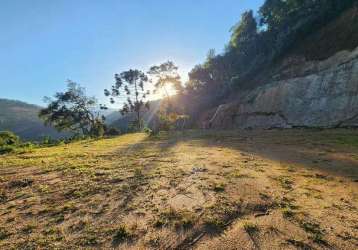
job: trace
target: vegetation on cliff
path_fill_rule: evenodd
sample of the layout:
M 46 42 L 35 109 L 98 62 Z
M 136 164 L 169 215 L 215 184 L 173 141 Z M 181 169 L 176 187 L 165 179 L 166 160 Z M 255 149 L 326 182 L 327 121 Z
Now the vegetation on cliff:
M 292 50 L 294 46 L 298 47 L 301 41 L 319 30 L 333 20 L 347 9 L 352 7 L 356 2 L 355 0 L 304 0 L 291 0 L 287 1 L 277 0 L 267 0 L 260 9 L 257 18 L 252 11 L 248 11 L 243 14 L 240 22 L 232 28 L 232 36 L 223 53 L 216 55 L 214 51 L 209 51 L 206 61 L 202 64 L 196 66 L 189 74 L 189 80 L 184 92 L 187 96 L 182 96 L 182 100 L 191 100 L 190 104 L 195 103 L 195 107 L 186 106 L 187 111 L 193 116 L 227 101 L 228 96 L 234 92 L 255 88 L 262 83 L 253 81 L 257 76 L 262 73 L 276 61 Z M 352 44 L 358 45 L 358 38 L 352 37 L 346 41 L 331 41 L 342 46 L 331 46 L 327 53 L 334 53 L 342 49 L 352 49 Z M 345 24 L 354 30 L 358 30 L 357 25 L 352 18 L 350 23 Z M 327 41 L 320 41 L 326 44 Z

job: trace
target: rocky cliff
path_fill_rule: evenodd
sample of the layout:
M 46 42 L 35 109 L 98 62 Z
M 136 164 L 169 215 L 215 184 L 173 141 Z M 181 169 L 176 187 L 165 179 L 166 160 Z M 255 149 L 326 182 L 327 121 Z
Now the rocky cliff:
M 202 126 L 216 128 L 280 128 L 303 127 L 337 127 L 358 126 L 358 48 L 352 51 L 342 51 L 323 61 L 307 61 L 303 58 L 295 57 L 288 58 L 282 62 L 277 70 L 278 74 L 273 74 L 262 86 L 250 91 L 240 93 L 234 102 L 221 105 L 205 117 Z

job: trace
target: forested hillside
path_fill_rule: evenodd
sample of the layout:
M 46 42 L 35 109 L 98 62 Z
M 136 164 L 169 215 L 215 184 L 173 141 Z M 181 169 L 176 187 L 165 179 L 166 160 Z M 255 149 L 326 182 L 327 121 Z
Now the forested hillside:
M 53 128 L 44 126 L 43 122 L 38 118 L 38 114 L 41 107 L 34 105 L 28 104 L 20 101 L 4 99 L 0 99 L 0 131 L 4 131 L 8 130 L 13 132 L 20 136 L 22 139 L 29 140 L 39 140 L 45 136 L 49 136 L 53 138 L 57 138 L 65 136 L 63 134 L 59 133 L 55 130 Z
M 178 103 L 185 103 L 184 108 L 186 113 L 193 117 L 199 117 L 203 112 L 228 102 L 234 98 L 240 93 L 254 89 L 265 84 L 273 75 L 283 60 L 291 55 L 300 56 L 307 60 L 320 60 L 325 59 L 342 50 L 353 50 L 358 44 L 357 0 L 351 0 L 291 0 L 287 1 L 267 0 L 259 10 L 257 14 L 252 11 L 248 11 L 243 14 L 240 21 L 231 29 L 232 34 L 222 53 L 217 53 L 213 50 L 209 51 L 206 60 L 201 64 L 193 68 L 189 75 L 189 80 L 182 94 L 178 96 Z

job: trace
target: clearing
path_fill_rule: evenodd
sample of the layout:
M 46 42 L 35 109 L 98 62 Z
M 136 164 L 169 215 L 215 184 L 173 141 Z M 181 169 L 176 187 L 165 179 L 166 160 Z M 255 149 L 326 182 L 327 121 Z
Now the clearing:
M 358 131 L 342 129 L 336 130 L 294 130 L 248 131 L 191 131 L 164 133 L 157 137 L 151 138 L 144 134 L 130 134 L 108 139 L 83 141 L 52 147 L 35 149 L 31 152 L 0 156 L 0 249 L 216 249 L 358 249 Z

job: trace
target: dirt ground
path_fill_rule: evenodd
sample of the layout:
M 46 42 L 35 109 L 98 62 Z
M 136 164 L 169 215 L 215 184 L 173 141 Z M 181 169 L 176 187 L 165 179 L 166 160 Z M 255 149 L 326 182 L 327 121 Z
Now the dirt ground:
M 35 149 L 31 152 L 0 156 L 0 249 L 351 249 L 358 249 L 358 130 L 297 130 L 235 131 L 190 131 L 166 133 L 150 138 L 144 134 L 131 134 L 108 139 L 86 141 L 46 148 Z

